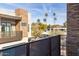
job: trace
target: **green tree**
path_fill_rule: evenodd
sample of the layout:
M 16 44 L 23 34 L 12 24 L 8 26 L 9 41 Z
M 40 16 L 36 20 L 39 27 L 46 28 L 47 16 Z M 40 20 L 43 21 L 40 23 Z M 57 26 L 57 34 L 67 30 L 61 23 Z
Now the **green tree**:
M 49 30 L 51 29 L 51 25 L 49 24 L 47 27 L 48 31 Z
M 33 30 L 32 34 L 35 38 L 39 37 L 41 35 L 41 31 L 36 31 L 38 30 L 34 31 Z
M 40 36 L 42 32 L 44 32 L 47 27 L 47 24 L 39 23 L 39 27 L 38 25 L 37 27 L 38 24 L 36 23 L 32 23 L 32 35 L 36 37 L 39 37 Z
M 46 28 L 47 30 L 47 24 L 40 23 L 39 26 L 40 31 L 45 31 Z

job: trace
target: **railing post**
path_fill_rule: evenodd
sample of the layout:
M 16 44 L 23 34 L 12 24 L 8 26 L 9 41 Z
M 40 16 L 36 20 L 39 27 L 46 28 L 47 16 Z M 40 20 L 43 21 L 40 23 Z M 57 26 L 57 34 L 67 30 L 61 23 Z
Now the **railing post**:
M 50 38 L 49 43 L 50 41 L 49 45 L 50 47 L 50 51 L 49 55 L 52 56 L 60 56 L 60 35 L 56 36 L 54 36 Z
M 59 57 L 61 54 L 61 50 L 60 52 L 61 48 L 60 50 L 61 44 L 61 35 L 57 36 L 60 38 L 58 40 L 59 44 L 58 42 L 59 46 Z
M 26 56 L 30 56 L 30 43 L 27 43 L 26 46 Z
M 49 56 L 51 56 L 51 38 L 53 37 L 48 38 L 49 40 L 48 44 L 49 42 Z

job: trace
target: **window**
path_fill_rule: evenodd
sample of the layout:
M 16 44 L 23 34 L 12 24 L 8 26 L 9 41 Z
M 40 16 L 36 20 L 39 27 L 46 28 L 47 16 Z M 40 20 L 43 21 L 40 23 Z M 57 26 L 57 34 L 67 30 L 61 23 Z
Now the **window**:
M 3 32 L 10 32 L 11 30 L 11 24 L 6 22 L 5 23 L 1 23 L 1 27 L 2 25 L 1 30 Z
M 7 22 L 5 22 L 3 23 L 2 21 L 1 26 L 2 37 L 7 37 L 11 36 L 11 24 Z
M 22 26 L 26 26 L 28 24 L 24 23 L 21 23 Z

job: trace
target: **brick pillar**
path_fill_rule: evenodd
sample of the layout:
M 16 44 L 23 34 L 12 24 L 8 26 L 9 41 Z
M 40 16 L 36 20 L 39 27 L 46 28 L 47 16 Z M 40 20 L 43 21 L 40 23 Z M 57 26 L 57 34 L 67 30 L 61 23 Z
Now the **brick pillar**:
M 27 37 L 28 35 L 28 12 L 23 9 L 18 8 L 18 9 L 15 10 L 16 15 L 23 17 L 22 18 L 20 22 L 20 30 L 22 31 L 23 37 Z
M 76 56 L 74 55 L 79 55 L 79 4 L 75 3 L 70 3 L 68 4 L 67 5 L 67 24 L 68 22 L 67 27 L 68 29 L 67 32 L 68 30 L 67 35 L 67 55 Z

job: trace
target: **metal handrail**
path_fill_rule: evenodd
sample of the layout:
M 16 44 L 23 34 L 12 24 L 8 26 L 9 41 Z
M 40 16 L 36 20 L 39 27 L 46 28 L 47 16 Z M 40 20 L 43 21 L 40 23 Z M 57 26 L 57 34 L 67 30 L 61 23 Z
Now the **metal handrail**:
M 22 32 L 20 31 L 12 31 L 10 32 L 0 32 L 0 38 L 5 37 L 12 37 L 18 35 L 16 34 Z
M 0 32 L 0 43 L 5 43 L 15 41 L 21 40 L 22 38 L 22 32 L 20 31 L 13 31 L 11 32 Z

